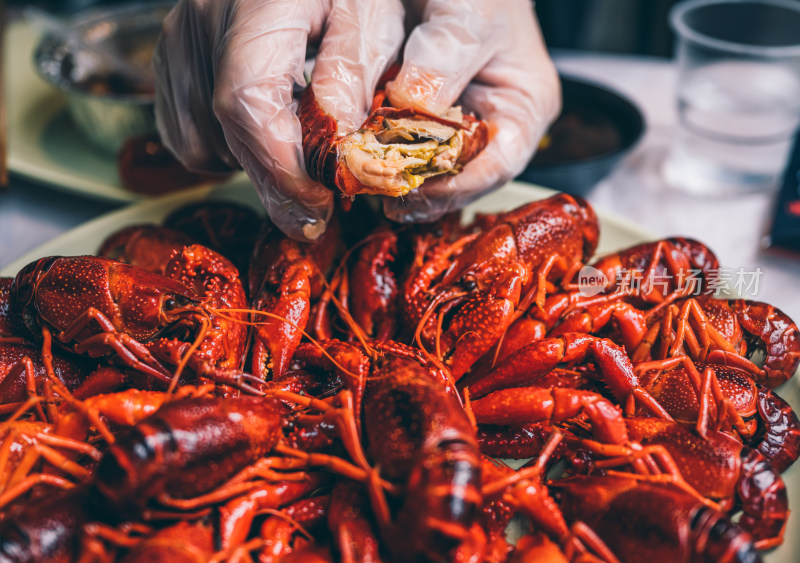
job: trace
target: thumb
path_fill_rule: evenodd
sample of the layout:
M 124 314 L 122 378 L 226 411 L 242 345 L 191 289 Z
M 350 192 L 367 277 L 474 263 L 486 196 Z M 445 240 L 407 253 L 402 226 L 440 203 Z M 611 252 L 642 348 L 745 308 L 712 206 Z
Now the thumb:
M 454 104 L 470 81 L 505 44 L 508 36 L 506 19 L 502 17 L 502 10 L 490 3 L 471 0 L 432 0 L 426 4 L 422 23 L 414 28 L 408 39 L 404 52 L 404 62 L 396 79 L 387 85 L 387 96 L 394 107 L 414 107 L 440 115 Z

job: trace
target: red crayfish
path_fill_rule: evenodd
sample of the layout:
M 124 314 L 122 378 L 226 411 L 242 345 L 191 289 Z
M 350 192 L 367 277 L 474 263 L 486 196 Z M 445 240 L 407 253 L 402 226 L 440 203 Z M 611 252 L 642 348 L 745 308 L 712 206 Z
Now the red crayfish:
M 190 246 L 173 258 L 167 268 L 167 277 L 137 267 L 93 256 L 43 258 L 26 266 L 17 276 L 9 291 L 15 316 L 33 339 L 41 340 L 43 331 L 52 332 L 55 340 L 71 351 L 93 357 L 112 356 L 124 365 L 170 384 L 175 376 L 165 365 L 178 366 L 184 356 L 187 367 L 198 376 L 244 389 L 252 389 L 253 377 L 240 370 L 247 334 L 240 322 L 230 320 L 212 312 L 218 308 L 246 309 L 247 302 L 235 268 L 224 258 L 201 246 Z
M 759 552 L 782 544 L 790 510 L 781 473 L 800 456 L 800 419 L 772 387 L 791 377 L 800 358 L 797 326 L 772 305 L 740 299 L 726 301 L 711 295 L 718 264 L 711 249 L 692 239 L 672 238 L 621 250 L 590 263 L 600 235 L 598 221 L 588 202 L 563 194 L 461 224 L 458 213 L 426 226 L 395 226 L 373 215 L 365 201 L 354 201 L 348 218 L 339 208 L 325 235 L 312 244 L 294 241 L 238 205 L 191 206 L 173 213 L 163 226 L 136 226 L 112 235 L 102 249 L 117 259 L 86 256 L 41 258 L 0 285 L 0 560 L 107 561 L 173 560 L 522 562 L 529 561 L 759 561 Z M 481 146 L 482 124 L 468 117 L 442 118 L 386 107 L 381 92 L 363 130 L 389 151 L 431 145 L 433 163 L 383 176 L 389 189 L 411 189 L 447 159 L 455 172 Z M 356 137 L 339 138 L 314 98 L 312 86 L 300 106 L 310 173 L 350 195 L 375 189 L 358 176 Z M 607 282 L 587 295 L 584 276 L 599 271 Z M 491 456 L 524 461 L 518 470 Z

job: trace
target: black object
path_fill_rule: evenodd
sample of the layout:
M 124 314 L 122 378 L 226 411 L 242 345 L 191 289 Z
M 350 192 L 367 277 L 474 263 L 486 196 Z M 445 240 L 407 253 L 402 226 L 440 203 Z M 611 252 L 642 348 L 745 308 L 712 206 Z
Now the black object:
M 28 6 L 30 5 L 63 16 L 68 16 L 90 8 L 101 6 L 109 6 L 125 2 L 127 0 L 7 0 L 10 5 Z M 138 0 L 143 3 L 161 1 L 159 0 Z
M 779 191 L 774 212 L 773 220 L 769 235 L 764 240 L 765 249 L 772 253 L 788 255 L 800 260 L 800 135 L 797 135 L 790 156 L 788 164 L 784 172 L 780 191 Z
M 616 164 L 632 149 L 641 137 L 645 128 L 643 116 L 636 105 L 624 96 L 607 88 L 582 79 L 561 75 L 563 103 L 562 113 L 551 128 L 551 133 L 556 134 L 559 121 L 568 116 L 579 115 L 585 121 L 594 122 L 593 125 L 607 124 L 613 127 L 612 135 L 616 135 L 614 146 L 606 149 L 598 148 L 598 152 L 592 155 L 586 154 L 586 150 L 576 150 L 572 158 L 556 162 L 554 157 L 548 157 L 547 162 L 541 161 L 541 155 L 535 157 L 517 179 L 579 195 L 586 194 L 613 169 Z M 592 130 L 595 134 L 602 129 L 596 127 Z M 582 135 L 576 131 L 576 139 Z

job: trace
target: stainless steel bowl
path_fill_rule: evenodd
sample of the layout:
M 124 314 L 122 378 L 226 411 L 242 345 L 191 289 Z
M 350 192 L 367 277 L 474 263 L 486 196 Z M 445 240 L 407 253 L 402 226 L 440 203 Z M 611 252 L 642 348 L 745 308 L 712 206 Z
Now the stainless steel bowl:
M 153 91 L 134 91 L 133 82 L 112 70 L 97 55 L 97 51 L 107 50 L 118 54 L 146 79 L 152 76 L 151 57 L 164 19 L 175 1 L 126 3 L 112 7 L 81 12 L 70 19 L 70 33 L 49 32 L 43 36 L 34 53 L 34 64 L 40 76 L 66 94 L 69 112 L 79 129 L 97 150 L 114 156 L 128 138 L 155 131 L 154 96 Z

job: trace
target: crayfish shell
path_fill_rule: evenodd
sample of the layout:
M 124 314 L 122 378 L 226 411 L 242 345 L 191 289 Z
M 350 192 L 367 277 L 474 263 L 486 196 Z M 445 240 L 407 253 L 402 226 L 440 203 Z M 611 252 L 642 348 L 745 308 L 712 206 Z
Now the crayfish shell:
M 412 108 L 400 109 L 387 106 L 385 93 L 379 88 L 373 102 L 373 110 L 359 129 L 349 135 L 339 136 L 336 121 L 324 111 L 315 98 L 312 87 L 308 87 L 302 96 L 298 114 L 303 130 L 303 146 L 307 169 L 312 178 L 348 196 L 364 193 L 399 197 L 418 187 L 429 177 L 457 173 L 485 147 L 488 141 L 488 124 L 462 112 L 459 107 L 451 107 L 442 117 Z

